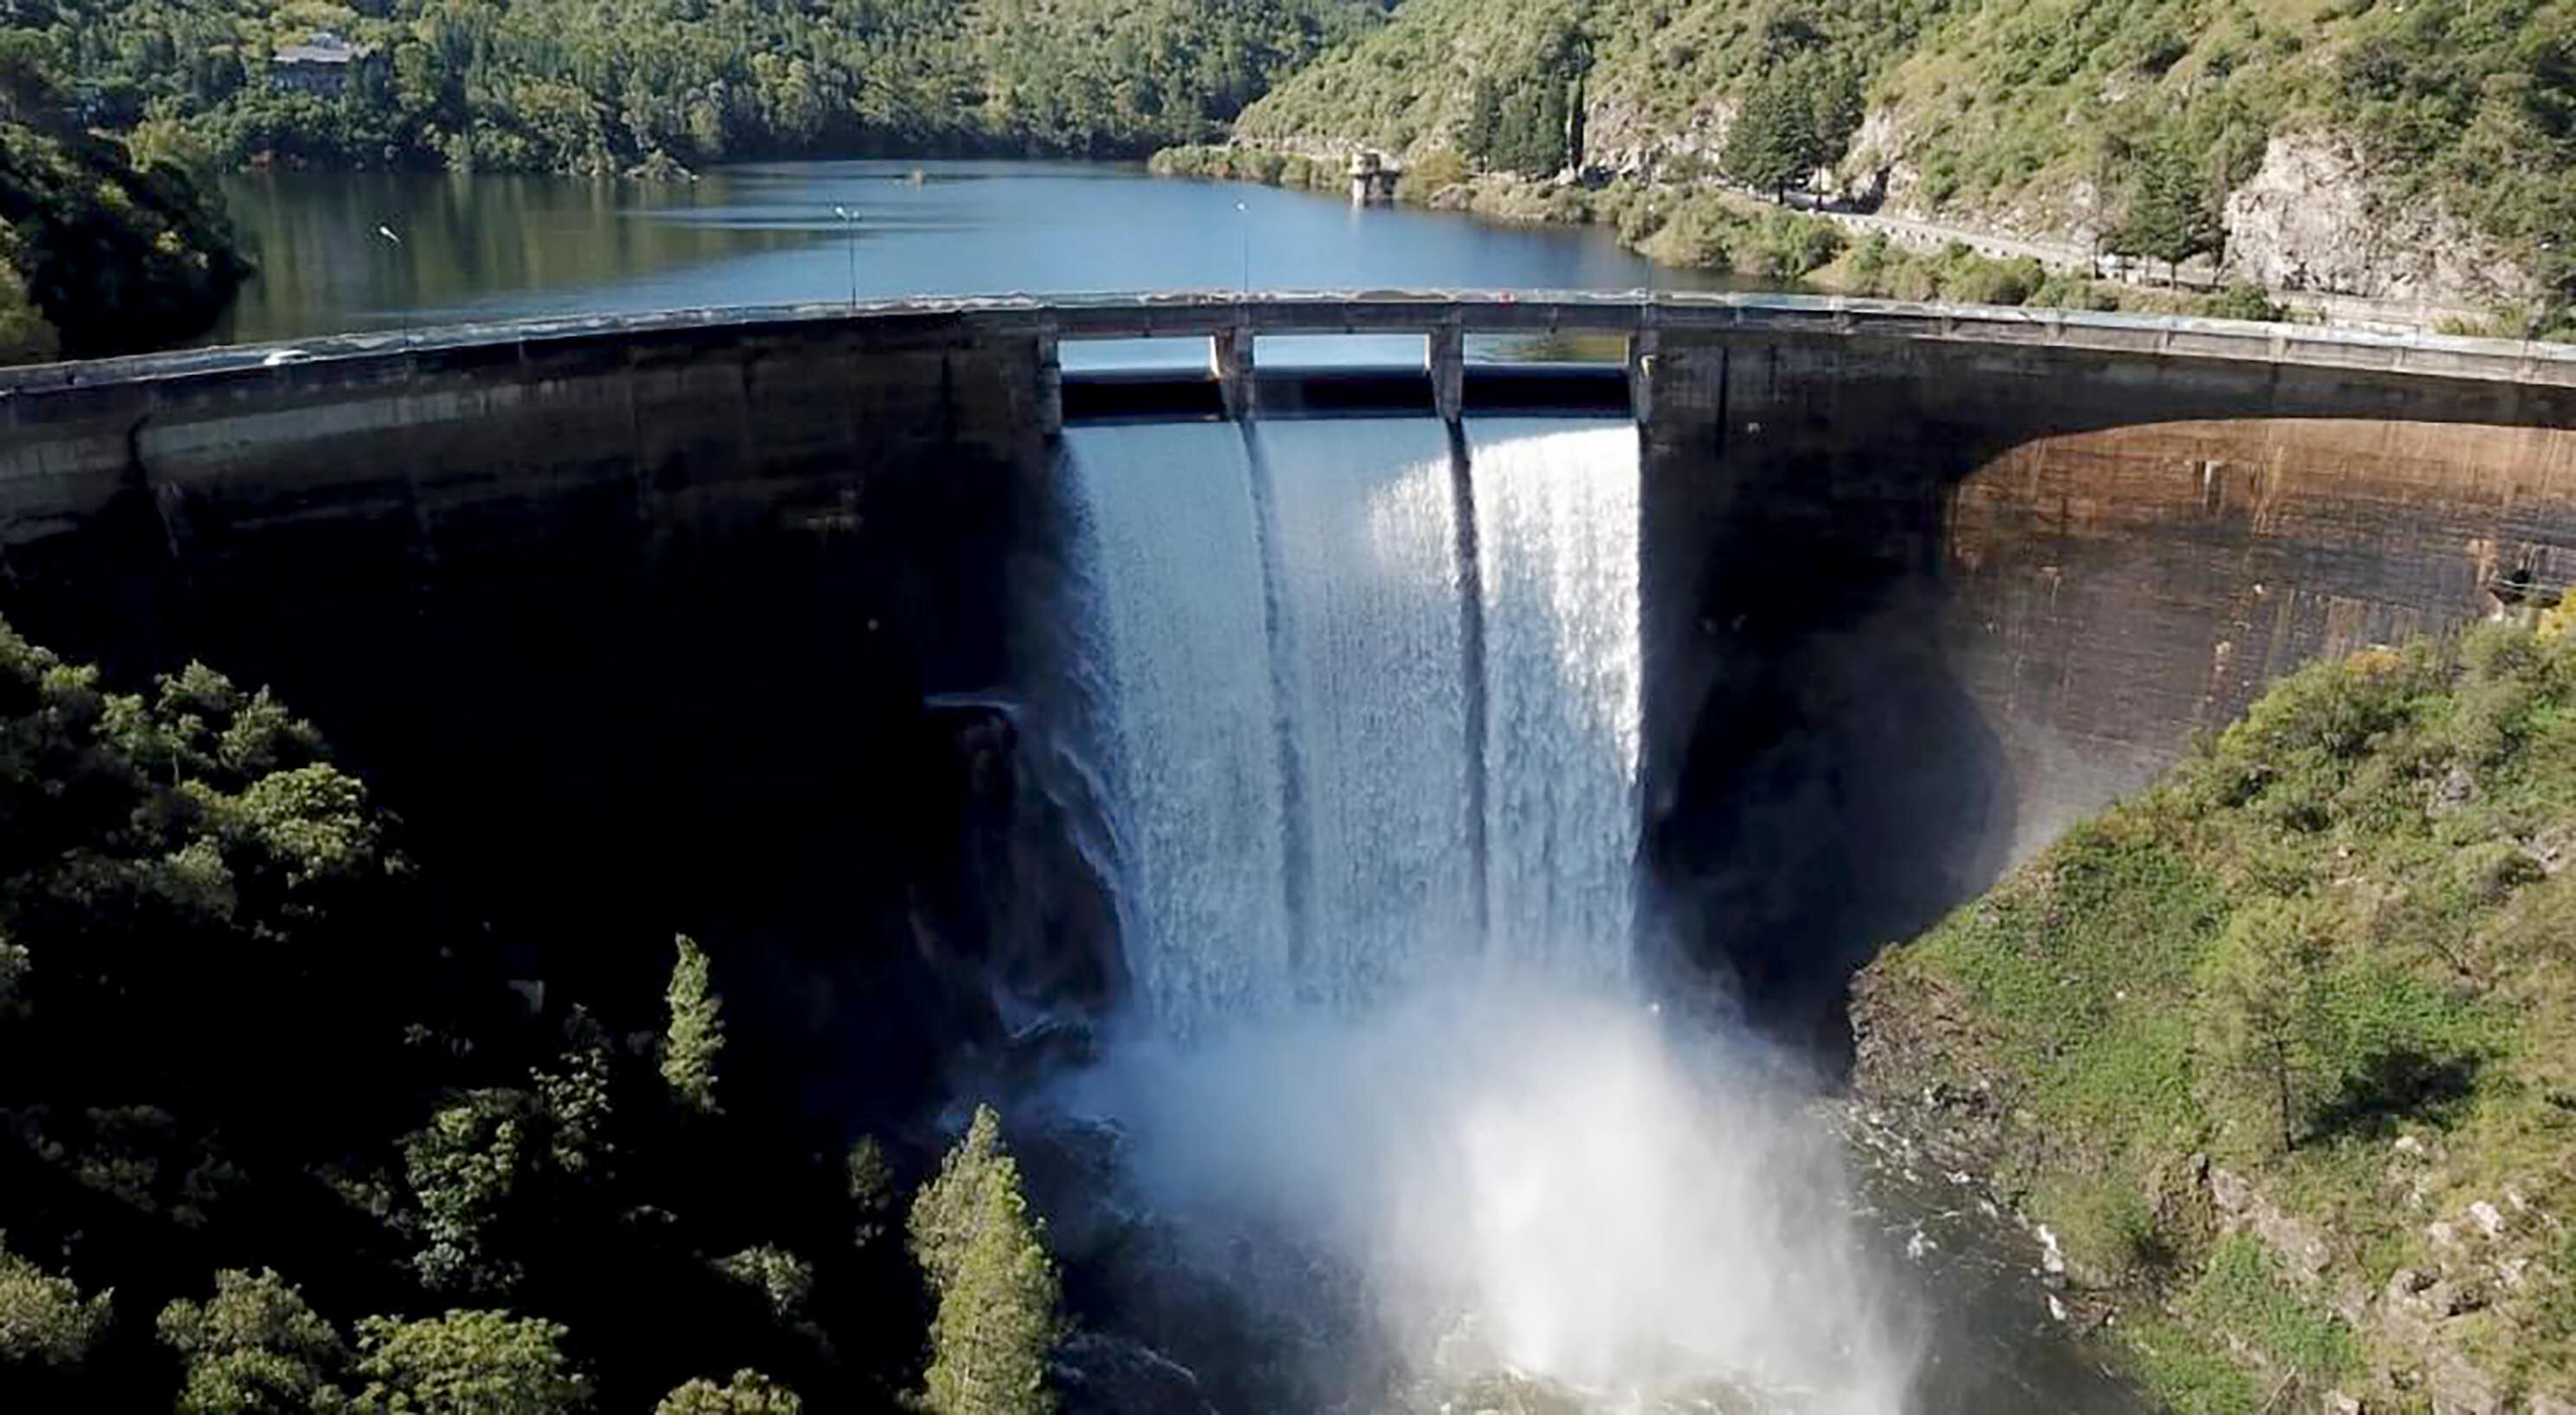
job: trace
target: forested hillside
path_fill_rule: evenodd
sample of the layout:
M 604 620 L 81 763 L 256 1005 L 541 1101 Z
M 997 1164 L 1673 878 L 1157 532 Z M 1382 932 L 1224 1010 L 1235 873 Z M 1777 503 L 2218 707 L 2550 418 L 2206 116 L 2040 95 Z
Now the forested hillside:
M 1503 7 L 1466 0 L 1411 0 L 1385 28 L 1317 61 L 1242 115 L 1241 138 L 1295 149 L 1367 144 L 1420 160 L 1446 150 L 1476 168 L 1538 174 L 1577 169 L 1685 182 L 1723 175 L 1750 189 L 1804 184 L 1868 207 L 2155 257 L 2217 256 L 2259 282 L 2403 297 L 2566 301 L 2576 280 L 2576 11 L 2556 0 L 1882 0 L 1846 6 L 1783 0 L 1551 0 Z
M 247 271 L 221 222 L 186 172 L 136 161 L 122 142 L 85 129 L 42 44 L 26 35 L 0 32 L 0 364 L 61 355 L 84 357 L 149 349 L 198 334 L 215 320 Z
M 1866 971 L 1857 987 L 1858 1089 L 1870 1107 L 1994 1181 L 2061 1242 L 2073 1274 L 2117 1309 L 2111 1324 L 2169 1408 L 2206 1415 L 2278 1410 L 2561 1410 L 2576 1386 L 2576 950 L 2576 638 L 2562 609 L 2532 627 L 2503 624 L 2303 668 L 2151 789 L 2074 830 L 1991 892 Z
M 589 173 L 766 156 L 977 151 L 1087 155 L 1131 154 L 1212 135 L 1276 77 L 1377 16 L 1369 0 L 787 0 L 356 0 L 28 0 L 16 7 L 80 80 L 88 122 L 134 133 L 144 151 L 215 164 L 427 165 Z M 272 54 L 324 31 L 363 51 L 336 95 L 278 83 Z
M 197 665 L 130 695 L 0 628 L 0 1410 L 260 1415 L 564 1415 L 583 1410 L 699 1415 L 896 1410 L 912 1390 L 932 1415 L 1043 1411 L 1045 1362 L 1059 1335 L 1056 1274 L 989 1110 L 916 1193 L 907 1262 L 898 1189 L 928 1158 L 863 1137 L 826 1151 L 779 1121 L 779 1102 L 734 1079 L 717 963 L 686 938 L 636 970 L 669 969 L 662 1007 L 600 1013 L 503 968 L 493 926 L 404 853 L 402 827 L 282 704 Z M 960 1398 L 953 1370 L 969 1357 L 1015 1376 L 1006 1401 Z

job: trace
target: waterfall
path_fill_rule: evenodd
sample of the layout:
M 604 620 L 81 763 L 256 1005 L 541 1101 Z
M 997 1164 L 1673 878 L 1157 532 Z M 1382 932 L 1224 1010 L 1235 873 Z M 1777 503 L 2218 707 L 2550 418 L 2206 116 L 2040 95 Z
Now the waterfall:
M 1106 700 L 1091 709 L 1100 729 L 1089 749 L 1109 786 L 1107 810 L 1120 878 L 1116 882 L 1128 965 L 1139 996 L 1177 1025 L 1250 1011 L 1292 984 L 1285 890 L 1284 793 L 1266 641 L 1265 586 L 1244 444 L 1233 426 L 1183 424 L 1086 428 L 1069 437 L 1078 620 L 1087 668 Z
M 1470 424 L 1485 645 L 1487 929 L 1496 954 L 1555 976 L 1603 983 L 1626 977 L 1632 927 L 1641 703 L 1638 441 L 1629 422 L 1514 419 Z
M 1457 542 L 1446 431 L 1429 420 L 1341 420 L 1267 424 L 1254 428 L 1255 469 L 1267 478 L 1286 645 L 1282 698 L 1300 769 L 1309 869 L 1302 920 L 1300 999 L 1348 1008 L 1379 999 L 1477 944 L 1459 925 L 1472 901 L 1464 682 L 1461 672 Z
M 1429 418 L 1076 428 L 1067 434 L 1076 539 L 1075 681 L 1099 688 L 1090 730 L 1107 800 L 1138 1026 L 1058 1084 L 1056 1106 L 1115 1127 L 1122 1213 L 1151 1215 L 1150 1240 L 1112 1245 L 1141 1265 L 1150 1336 L 1220 1376 L 1243 1360 L 1227 1312 L 1261 1345 L 1247 1382 L 1208 1405 L 1257 1410 L 1530 1407 L 1590 1411 L 1699 1408 L 1868 1415 L 1904 1408 L 1911 1348 L 1854 1233 L 1836 1146 L 1749 1038 L 1664 1016 L 1631 986 L 1641 745 L 1639 444 L 1624 420 L 1472 419 L 1458 434 Z
M 1080 645 L 1103 692 L 1093 750 L 1109 782 L 1127 958 L 1140 1001 L 1167 1030 L 1188 1035 L 1226 1018 L 1308 1003 L 1348 1011 L 1483 964 L 1508 964 L 1593 983 L 1625 976 L 1631 930 L 1639 701 L 1636 437 L 1624 420 L 1474 420 L 1462 450 L 1433 419 L 1349 419 L 1217 425 L 1083 427 L 1068 433 Z

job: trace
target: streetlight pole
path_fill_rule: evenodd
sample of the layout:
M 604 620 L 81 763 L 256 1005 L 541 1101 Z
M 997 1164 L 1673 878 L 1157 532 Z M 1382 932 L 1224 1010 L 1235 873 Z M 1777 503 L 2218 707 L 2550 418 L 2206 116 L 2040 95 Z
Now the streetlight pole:
M 1239 199 L 1233 206 L 1239 217 L 1241 248 L 1241 267 L 1239 287 L 1239 298 L 1248 301 L 1251 245 L 1251 232 L 1247 203 Z
M 402 268 L 400 254 L 404 243 L 388 223 L 380 222 L 373 233 L 393 248 L 396 275 L 400 275 Z M 408 292 L 396 291 L 395 294 L 404 343 L 407 348 L 412 342 L 411 313 Z
M 850 309 L 855 312 L 858 301 L 856 234 L 859 217 L 846 206 L 836 205 L 833 210 L 844 226 L 848 271 L 848 295 Z

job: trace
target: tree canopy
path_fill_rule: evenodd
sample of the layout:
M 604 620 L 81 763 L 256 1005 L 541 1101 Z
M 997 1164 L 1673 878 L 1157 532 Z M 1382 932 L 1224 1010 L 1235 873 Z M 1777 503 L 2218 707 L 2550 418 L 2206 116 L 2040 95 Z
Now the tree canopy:
M 608 173 L 758 157 L 931 151 L 1119 155 L 1209 136 L 1280 75 L 1376 17 L 1368 0 L 1155 0 L 1133 5 L 1110 0 L 1000 0 L 968 7 L 917 0 L 651 0 L 605 7 L 574 0 L 389 0 L 350 7 L 304 0 L 58 0 L 36 22 L 86 84 L 96 122 L 198 149 L 206 160 Z M 363 52 L 340 93 L 306 91 L 274 82 L 273 51 L 326 28 Z
M 186 171 L 166 163 L 139 159 L 127 142 L 89 130 L 49 43 L 36 31 L 0 30 L 0 362 L 137 352 L 185 340 L 207 329 L 227 305 L 248 269 L 214 208 Z
M 922 1381 L 925 1307 L 918 1280 L 871 1233 L 886 1222 L 908 1161 L 870 1141 L 814 1137 L 760 1096 L 715 1112 L 669 1074 L 673 1012 L 713 1024 L 712 951 L 689 947 L 676 988 L 644 961 L 615 1013 L 511 985 L 493 927 L 403 851 L 403 827 L 284 704 L 193 663 L 130 694 L 0 627 L 0 1408 L 448 1415 L 546 1415 L 597 1408 L 792 1413 L 801 1394 L 846 1409 Z M 978 1257 L 969 1336 L 1032 1331 L 1011 1317 L 1037 1278 L 1051 1319 L 1054 1281 L 1006 1156 L 994 1152 L 973 1189 L 1000 1206 L 959 1231 L 1007 1226 L 1018 1268 Z
M 924 1403 L 934 1415 L 1046 1415 L 1056 1407 L 1046 1365 L 1061 1336 L 1058 1280 L 1038 1223 L 1028 1214 L 1016 1164 L 1000 1142 L 998 1115 L 988 1106 L 977 1107 L 968 1129 L 916 1200 L 910 1220 L 915 1256 L 937 1303 Z

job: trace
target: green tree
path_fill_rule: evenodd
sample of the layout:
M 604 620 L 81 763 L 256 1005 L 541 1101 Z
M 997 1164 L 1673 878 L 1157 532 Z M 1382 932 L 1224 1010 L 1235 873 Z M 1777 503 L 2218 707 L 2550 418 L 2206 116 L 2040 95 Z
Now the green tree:
M 715 1260 L 711 1265 L 720 1276 L 757 1294 L 774 1317 L 784 1323 L 799 1320 L 812 1289 L 813 1271 L 810 1263 L 775 1245 L 758 1245 Z
M 357 1375 L 366 1383 L 351 1407 L 356 1415 L 567 1415 L 586 1406 L 591 1389 L 588 1380 L 569 1364 L 559 1348 L 566 1329 L 538 1319 L 515 1319 L 503 1311 L 452 1310 L 440 1317 L 409 1321 L 373 1316 L 359 1323 Z
M 524 1091 L 492 1089 L 470 1093 L 436 1112 L 427 1126 L 404 1139 L 406 1177 L 420 1209 L 422 1245 L 412 1261 L 424 1284 L 435 1291 L 504 1292 L 518 1281 L 518 1266 L 495 1250 L 492 1234 L 508 1198 L 524 1183 L 531 1164 L 530 1131 L 536 1127 L 534 1104 Z
M 671 1392 L 657 1406 L 653 1415 L 802 1415 L 802 1402 L 794 1392 L 753 1370 L 737 1370 L 728 1384 L 721 1387 L 704 1378 L 692 1380 Z
M 1728 176 L 1749 187 L 1780 197 L 1812 171 L 1814 109 L 1799 88 L 1790 66 L 1778 65 L 1758 76 L 1743 96 L 1726 136 L 1719 163 Z
M 2326 980 L 2326 922 L 2315 905 L 2262 899 L 2236 912 L 2206 966 L 2202 984 L 2201 1047 L 2224 1099 L 2234 1100 L 2237 1111 L 2261 1116 L 2284 1152 L 2296 1145 L 2326 1077 L 2324 1059 L 2332 1015 Z
M 104 1292 L 84 1299 L 71 1279 L 47 1273 L 30 1261 L 0 1246 L 0 1375 L 13 1366 L 72 1367 L 82 1362 L 107 1328 L 111 1315 L 112 1293 Z
M 0 31 L 0 234 L 0 251 L 11 269 L 0 285 L 0 328 L 20 356 L 41 356 L 55 346 L 74 358 L 140 351 L 183 341 L 205 331 L 227 306 L 249 270 L 212 204 L 178 167 L 138 161 L 123 142 L 91 131 L 59 76 L 52 48 L 40 33 L 14 28 Z
M 182 1357 L 186 1380 L 176 1406 L 181 1415 L 304 1415 L 343 1408 L 346 1398 L 334 1381 L 347 1356 L 338 1334 L 273 1269 L 254 1274 L 234 1269 L 217 1273 L 214 1297 L 203 1303 L 175 1300 L 161 1312 L 157 1325 L 162 1341 Z
M 519 1254 L 534 1228 L 547 1225 L 547 1207 L 583 1209 L 587 1191 L 605 1183 L 616 1149 L 609 1132 L 613 1115 L 608 1052 L 588 1015 L 577 1012 L 570 1025 L 575 1041 L 556 1071 L 532 1070 L 528 1088 L 486 1088 L 464 1093 L 433 1113 L 429 1124 L 403 1139 L 405 1174 L 418 1207 L 417 1229 L 423 1241 L 412 1262 L 425 1284 L 436 1291 L 490 1295 L 510 1292 L 523 1275 Z
M 1460 151 L 1467 160 L 1482 168 L 1496 165 L 1504 124 L 1503 100 L 1499 86 L 1490 74 L 1477 76 L 1471 88 L 1468 114 L 1460 135 Z
M 1042 1225 L 1028 1213 L 1015 1163 L 1000 1143 L 998 1118 L 990 1108 L 979 1105 L 966 1135 L 943 1161 L 940 1172 L 917 1198 L 910 1218 L 914 1253 L 937 1300 L 925 1402 L 932 1415 L 1048 1415 L 1056 1399 L 1046 1383 L 1048 1359 L 1061 1336 L 1058 1278 L 1044 1245 Z
M 1822 53 L 1807 65 L 1803 83 L 1807 108 L 1804 159 L 1809 171 L 1832 165 L 1840 158 L 1861 121 L 1863 100 L 1860 71 L 1853 65 Z
M 2133 154 L 2125 212 L 2112 233 L 2109 248 L 2116 253 L 2165 261 L 2170 284 L 2180 263 L 2216 249 L 2221 230 L 2202 167 L 2180 124 L 2173 124 Z
M 850 1146 L 845 1163 L 847 1193 L 856 1214 L 855 1244 L 862 1248 L 870 1247 L 884 1235 L 894 1205 L 895 1187 L 893 1172 L 879 1143 L 871 1136 L 863 1136 Z
M 711 992 L 709 962 L 703 951 L 687 936 L 676 938 L 677 958 L 666 991 L 669 1019 L 660 1068 L 674 1098 L 686 1109 L 705 1115 L 721 1111 L 716 1098 L 716 1062 L 725 1044 L 719 997 Z

